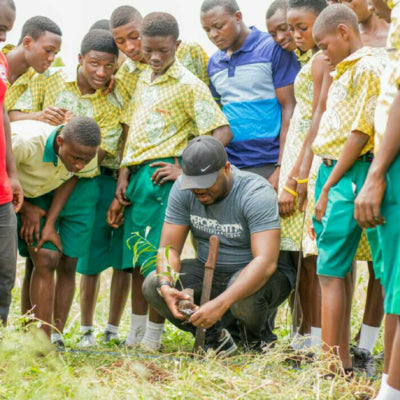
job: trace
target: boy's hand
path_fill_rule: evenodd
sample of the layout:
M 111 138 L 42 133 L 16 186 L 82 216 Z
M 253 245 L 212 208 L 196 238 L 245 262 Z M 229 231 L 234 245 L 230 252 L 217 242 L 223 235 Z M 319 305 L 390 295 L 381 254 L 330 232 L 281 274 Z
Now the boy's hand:
M 291 216 L 295 211 L 295 201 L 296 199 L 294 195 L 290 193 L 285 190 L 282 190 L 278 200 L 279 208 L 279 212 L 281 217 L 284 218 Z M 291 182 L 288 180 L 286 184 L 287 187 L 294 191 L 296 190 L 296 186 L 293 186 Z
M 61 254 L 63 251 L 60 237 L 55 228 L 53 224 L 49 224 L 45 223 L 41 233 L 41 237 L 34 251 L 37 252 L 39 251 L 45 242 L 50 242 L 54 244 Z
M 278 191 L 279 179 L 280 168 L 278 167 L 276 167 L 274 171 L 271 176 L 270 176 L 268 180 L 270 184 L 271 184 L 276 192 Z
M 306 208 L 307 202 L 308 187 L 308 183 L 298 183 L 297 186 L 296 192 L 298 193 L 298 207 L 299 211 L 304 212 Z
M 315 208 L 315 216 L 318 222 L 321 222 L 323 217 L 325 214 L 328 201 L 328 195 L 329 191 L 325 189 L 323 189 L 317 202 Z
M 65 113 L 64 123 L 68 122 L 75 117 L 75 115 L 72 111 L 68 111 L 68 109 Z
M 125 207 L 122 205 L 120 203 L 117 199 L 114 199 L 111 204 L 107 212 L 107 222 L 111 227 L 115 228 L 119 228 L 123 223 L 124 222 L 123 217 Z
M 309 237 L 313 240 L 316 240 L 316 235 L 313 225 L 312 227 L 312 223 L 311 225 L 308 229 L 308 233 Z
M 23 192 L 23 190 L 18 179 L 16 178 L 9 177 L 9 181 L 12 191 L 13 195 L 13 199 L 12 201 L 15 213 L 18 213 L 20 210 L 24 201 Z
M 160 167 L 153 174 L 151 179 L 154 184 L 162 185 L 168 181 L 175 181 L 182 173 L 182 169 L 180 165 L 177 157 L 174 157 L 174 164 L 163 162 L 158 162 L 150 164 L 150 167 L 154 168 L 155 167 Z
M 104 95 L 108 95 L 109 94 L 114 90 L 115 86 L 115 76 L 113 75 L 111 75 L 110 79 L 107 86 L 104 91 Z
M 117 199 L 121 206 L 127 206 L 131 204 L 129 200 L 126 197 L 126 193 L 129 183 L 129 171 L 125 168 L 120 170 L 120 172 L 117 183 L 115 198 Z
M 362 228 L 373 228 L 386 222 L 380 212 L 380 208 L 386 188 L 386 181 L 384 176 L 380 176 L 368 175 L 362 189 L 358 195 L 355 202 L 354 217 Z
M 63 124 L 65 120 L 65 114 L 66 114 L 65 110 L 57 107 L 50 106 L 44 110 L 40 113 L 39 114 L 39 121 L 41 121 L 51 125 L 56 126 Z
M 23 206 L 21 209 L 20 214 L 22 226 L 21 225 L 20 236 L 29 246 L 33 245 L 34 240 L 35 236 L 38 243 L 40 240 L 40 226 L 41 218 L 46 216 L 46 211 L 37 206 L 25 201 L 24 200 Z

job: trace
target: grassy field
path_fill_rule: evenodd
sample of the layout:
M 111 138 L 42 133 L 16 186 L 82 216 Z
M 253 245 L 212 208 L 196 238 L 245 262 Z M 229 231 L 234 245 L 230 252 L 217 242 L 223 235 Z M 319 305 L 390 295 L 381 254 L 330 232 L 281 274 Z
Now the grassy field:
M 127 349 L 115 346 L 99 346 L 91 352 L 80 352 L 74 348 L 79 338 L 79 310 L 77 293 L 66 329 L 65 341 L 69 349 L 66 353 L 59 353 L 34 329 L 27 333 L 22 328 L 22 322 L 19 316 L 19 306 L 23 259 L 20 261 L 8 329 L 1 331 L 2 341 L 0 348 L 0 399 L 188 399 L 338 399 L 363 399 L 372 398 L 379 385 L 379 380 L 370 382 L 361 376 L 350 382 L 338 377 L 330 381 L 321 379 L 318 374 L 324 371 L 324 364 L 320 361 L 297 365 L 287 360 L 287 348 L 289 341 L 290 318 L 287 304 L 281 308 L 277 320 L 277 333 L 281 339 L 274 349 L 263 355 L 240 355 L 224 360 L 217 360 L 213 357 L 192 359 L 189 353 L 194 342 L 190 335 L 179 331 L 168 323 L 163 341 L 163 353 L 147 353 L 140 349 Z M 95 320 L 96 331 L 100 334 L 107 320 L 108 306 L 108 287 L 111 275 L 108 270 L 103 276 Z M 358 287 L 354 302 L 352 328 L 354 334 L 360 325 L 365 297 L 365 267 L 359 269 Z M 128 334 L 130 309 L 126 309 L 120 331 L 123 338 Z M 381 336 L 375 350 L 380 352 L 382 345 Z

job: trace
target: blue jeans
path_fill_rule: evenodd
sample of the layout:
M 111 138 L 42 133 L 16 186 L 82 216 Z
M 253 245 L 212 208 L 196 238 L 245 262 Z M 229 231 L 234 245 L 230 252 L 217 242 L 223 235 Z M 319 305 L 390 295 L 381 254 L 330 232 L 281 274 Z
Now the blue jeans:
M 273 331 L 275 327 L 274 324 L 278 306 L 283 303 L 290 293 L 292 286 L 286 276 L 278 268 L 263 287 L 252 295 L 235 303 L 215 326 L 206 332 L 212 334 L 213 329 L 219 330 L 223 328 L 235 329 L 238 320 L 246 329 L 246 342 L 263 341 L 269 343 L 275 341 L 277 338 Z M 182 324 L 181 320 L 174 318 L 163 298 L 160 297 L 156 289 L 159 279 L 154 271 L 145 280 L 143 286 L 143 293 L 149 304 L 160 314 L 180 329 L 194 333 L 196 328 L 189 324 Z M 200 302 L 204 273 L 204 265 L 197 259 L 182 260 L 181 276 L 180 280 L 184 288 L 192 288 L 194 292 L 194 301 L 198 306 Z M 221 272 L 215 270 L 210 299 L 215 298 L 228 288 L 237 278 L 241 271 L 231 272 Z M 181 285 L 177 284 L 179 290 Z
M 7 321 L 11 300 L 11 293 L 14 285 L 16 273 L 17 243 L 17 220 L 12 203 L 8 203 L 0 205 L 0 321 L 5 325 Z

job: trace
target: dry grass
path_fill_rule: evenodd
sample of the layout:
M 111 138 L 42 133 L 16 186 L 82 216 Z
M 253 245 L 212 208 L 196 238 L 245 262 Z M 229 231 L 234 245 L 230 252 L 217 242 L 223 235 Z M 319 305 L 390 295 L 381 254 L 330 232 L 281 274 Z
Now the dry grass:
M 338 377 L 332 380 L 324 380 L 320 376 L 326 368 L 322 361 L 296 363 L 288 359 L 288 351 L 290 319 L 287 306 L 281 307 L 277 320 L 277 325 L 280 342 L 275 348 L 263 355 L 242 354 L 225 360 L 218 360 L 212 357 L 192 359 L 189 353 L 193 344 L 192 337 L 168 324 L 163 343 L 164 353 L 147 353 L 140 349 L 129 349 L 114 347 L 99 347 L 92 353 L 70 351 L 58 354 L 35 329 L 28 333 L 24 333 L 18 316 L 22 270 L 20 264 L 10 320 L 10 327 L 2 332 L 4 336 L 0 350 L 0 399 L 141 399 L 272 399 L 277 400 L 306 399 L 371 399 L 379 385 L 378 381 L 369 382 L 361 376 L 350 382 Z M 96 315 L 96 328 L 100 333 L 106 323 L 108 311 L 108 288 L 110 273 L 106 271 L 102 281 Z M 353 334 L 359 328 L 365 298 L 365 269 L 362 267 L 353 312 Z M 73 348 L 78 340 L 79 322 L 79 305 L 75 300 L 67 326 L 66 343 Z M 121 336 L 126 335 L 129 327 L 129 309 L 126 309 L 121 326 Z M 377 350 L 382 346 L 380 337 Z

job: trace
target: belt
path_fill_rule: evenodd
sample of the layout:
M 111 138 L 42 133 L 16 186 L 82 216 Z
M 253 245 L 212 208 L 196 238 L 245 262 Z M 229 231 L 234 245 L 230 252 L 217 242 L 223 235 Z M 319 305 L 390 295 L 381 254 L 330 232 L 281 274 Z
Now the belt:
M 133 174 L 137 172 L 140 168 L 155 161 L 156 160 L 146 160 L 139 164 L 131 165 L 127 167 L 131 174 Z
M 101 173 L 103 175 L 107 176 L 111 176 L 116 179 L 118 179 L 119 172 L 120 171 L 116 169 L 112 169 L 107 167 L 100 167 Z
M 367 152 L 367 153 L 357 158 L 356 161 L 368 162 L 372 162 L 374 158 L 374 156 L 373 152 Z M 334 165 L 337 161 L 337 160 L 325 158 L 323 158 L 322 161 L 325 166 L 329 167 Z

